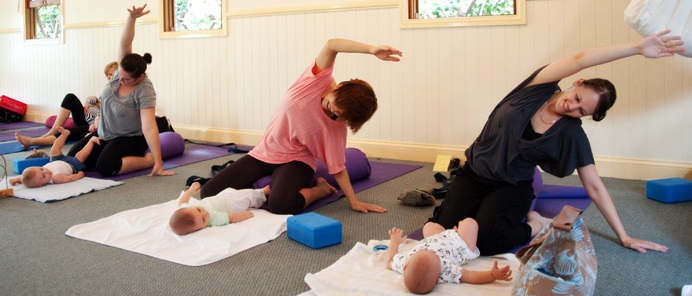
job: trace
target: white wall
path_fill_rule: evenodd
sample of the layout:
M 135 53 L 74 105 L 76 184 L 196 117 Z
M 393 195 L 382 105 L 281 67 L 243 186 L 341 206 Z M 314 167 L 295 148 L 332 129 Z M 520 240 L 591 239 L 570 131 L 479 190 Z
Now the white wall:
M 350 137 L 353 145 L 363 147 L 369 155 L 432 161 L 438 151 L 460 155 L 478 134 L 490 111 L 503 96 L 535 69 L 552 61 L 591 47 L 641 40 L 622 20 L 627 0 L 528 0 L 528 24 L 523 26 L 399 29 L 399 8 L 388 8 L 250 16 L 229 19 L 229 36 L 203 39 L 160 39 L 157 24 L 151 21 L 138 24 L 134 47 L 135 52 L 151 52 L 155 59 L 148 72 L 158 92 L 158 112 L 167 115 L 186 137 L 225 140 L 253 144 L 264 129 L 284 91 L 314 57 L 328 38 L 341 37 L 376 44 L 392 44 L 405 52 L 401 63 L 380 62 L 371 56 L 342 54 L 338 58 L 334 75 L 337 80 L 359 77 L 373 83 L 380 101 L 380 108 L 371 121 L 356 135 Z M 584 71 L 560 84 L 566 86 L 579 77 L 600 77 L 612 80 L 618 89 L 618 101 L 603 122 L 584 121 L 602 175 L 628 178 L 653 178 L 672 174 L 683 175 L 692 170 L 692 115 L 692 59 L 679 57 L 657 60 L 633 57 Z M 81 97 L 98 93 L 103 85 L 102 67 L 115 57 L 121 26 L 76 26 L 66 31 L 66 43 L 59 45 L 31 45 L 23 43 L 19 32 L 0 33 L 0 92 L 30 104 L 29 112 L 39 117 L 54 113 L 64 93 L 73 92 Z M 108 20 L 122 20 L 127 16 L 123 10 L 107 9 Z M 79 0 L 71 0 L 72 6 L 81 7 Z

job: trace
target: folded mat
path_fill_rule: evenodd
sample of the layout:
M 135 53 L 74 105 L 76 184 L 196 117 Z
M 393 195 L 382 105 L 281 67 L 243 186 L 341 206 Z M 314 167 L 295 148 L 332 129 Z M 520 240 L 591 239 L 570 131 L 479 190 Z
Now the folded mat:
M 276 215 L 260 209 L 250 209 L 254 217 L 238 223 L 233 223 L 223 226 L 209 227 L 187 235 L 179 236 L 172 232 L 168 224 L 170 216 L 177 208 L 177 200 L 172 200 L 167 202 L 142 208 L 125 211 L 96 221 L 73 226 L 66 231 L 66 235 L 146 255 L 171 262 L 189 266 L 199 266 L 215 262 L 274 239 L 286 230 L 286 220 L 290 215 Z M 193 198 L 189 202 L 194 205 L 200 201 Z
M 389 241 L 372 240 L 366 245 L 359 242 L 345 255 L 330 266 L 315 274 L 308 273 L 305 277 L 305 282 L 310 286 L 311 290 L 301 295 L 413 295 L 404 288 L 403 276 L 396 271 L 388 270 L 385 266 L 387 251 L 373 251 L 374 246 L 381 244 L 388 245 Z M 431 293 L 437 295 L 510 295 L 515 280 L 511 281 L 497 281 L 493 283 L 480 285 L 446 283 L 437 285 Z M 492 266 L 494 260 L 498 261 L 499 266 L 510 265 L 514 277 L 518 271 L 519 262 L 513 254 L 503 254 L 491 257 L 482 256 L 473 260 L 468 264 L 464 265 L 464 269 L 475 270 L 489 270 Z M 408 239 L 400 245 L 400 251 L 407 251 L 412 249 L 418 241 Z
M 166 170 L 180 166 L 194 163 L 220 157 L 227 156 L 229 155 L 227 148 L 193 144 L 186 146 L 183 154 L 165 159 L 163 165 Z M 119 181 L 125 179 L 148 174 L 152 171 L 150 168 L 121 175 L 106 177 L 101 176 L 97 171 L 87 171 L 85 176 Z
M 21 129 L 26 128 L 43 126 L 45 124 L 34 122 L 22 121 L 20 122 L 4 123 L 0 124 L 0 131 L 10 130 L 15 129 Z
M 0 133 L 0 141 L 9 141 L 16 140 L 15 135 L 16 132 L 18 132 L 23 136 L 32 137 L 39 137 L 47 133 L 51 129 L 43 127 L 38 127 L 40 128 L 31 128 L 23 129 L 19 131 L 7 131 Z
M 65 199 L 94 191 L 96 191 L 123 184 L 123 183 L 110 180 L 105 180 L 85 177 L 76 181 L 60 184 L 51 184 L 36 188 L 28 188 L 21 184 L 12 187 L 14 191 L 14 196 L 20 198 L 30 200 L 34 200 L 42 202 L 51 202 Z

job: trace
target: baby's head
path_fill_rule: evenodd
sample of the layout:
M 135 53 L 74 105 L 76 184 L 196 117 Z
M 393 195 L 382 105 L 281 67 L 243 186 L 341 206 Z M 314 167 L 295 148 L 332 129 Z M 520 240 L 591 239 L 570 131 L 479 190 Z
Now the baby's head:
M 191 206 L 189 207 L 181 208 L 175 211 L 170 219 L 169 224 L 172 230 L 179 235 L 185 235 L 197 231 L 206 227 L 209 220 L 209 214 L 203 207 Z
M 428 294 L 437 285 L 441 268 L 440 258 L 431 250 L 420 250 L 413 254 L 407 265 L 404 268 L 404 274 L 403 272 L 405 287 L 411 292 L 417 294 Z
M 43 186 L 49 183 L 52 178 L 52 172 L 44 167 L 33 166 L 27 168 L 22 172 L 21 181 L 27 188 L 34 188 Z

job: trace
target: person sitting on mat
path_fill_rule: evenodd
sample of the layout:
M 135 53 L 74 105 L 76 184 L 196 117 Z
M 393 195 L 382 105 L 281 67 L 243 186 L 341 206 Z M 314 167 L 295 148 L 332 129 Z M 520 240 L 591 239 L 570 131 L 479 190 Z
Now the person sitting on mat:
M 132 52 L 132 44 L 135 34 L 135 24 L 137 19 L 149 13 L 145 4 L 141 7 L 133 7 L 128 10 L 129 14 L 125 24 L 119 45 L 119 66 L 101 94 L 101 112 L 97 131 L 91 133 L 74 145 L 66 155 L 74 155 L 88 143 L 90 137 L 97 136 L 101 138 L 101 144 L 94 149 L 85 162 L 88 169 L 94 169 L 103 176 L 110 176 L 119 175 L 147 168 L 152 168 L 150 175 L 175 175 L 174 171 L 167 171 L 163 169 L 159 132 L 155 117 L 156 95 L 153 85 L 146 73 L 147 67 L 152 61 L 152 56 L 148 53 L 141 55 Z
M 28 188 L 42 187 L 48 184 L 59 184 L 66 183 L 78 180 L 84 177 L 84 170 L 86 167 L 83 163 L 93 149 L 94 145 L 100 145 L 99 137 L 92 137 L 82 150 L 73 157 L 63 155 L 61 150 L 70 134 L 70 131 L 60 126 L 56 128 L 60 135 L 54 143 L 50 151 L 50 162 L 41 167 L 37 166 L 28 167 L 23 171 L 21 176 L 9 179 L 12 185 L 24 184 Z
M 585 190 L 612 229 L 623 246 L 644 253 L 648 250 L 667 251 L 667 247 L 656 243 L 630 237 L 625 230 L 614 204 L 597 171 L 588 138 L 582 127 L 581 117 L 591 116 L 594 121 L 601 121 L 615 102 L 616 92 L 612 82 L 602 79 L 575 80 L 569 88 L 562 91 L 558 85 L 560 81 L 585 69 L 634 55 L 641 55 L 648 58 L 669 57 L 684 50 L 679 36 L 668 36 L 669 29 L 636 43 L 617 45 L 587 50 L 570 57 L 556 61 L 538 69 L 505 97 L 493 110 L 481 133 L 465 152 L 466 162 L 462 169 L 458 169 L 444 200 L 434 211 L 429 221 L 436 222 L 449 230 L 459 221 L 471 216 L 479 223 L 478 246 L 482 255 L 487 256 L 506 252 L 517 246 L 525 244 L 544 227 L 549 219 L 535 213 L 528 215 L 534 196 L 532 180 L 537 165 L 546 172 L 559 177 L 571 175 L 576 170 Z
M 251 218 L 254 215 L 247 209 L 252 208 L 258 208 L 264 205 L 271 190 L 269 186 L 259 189 L 243 189 L 237 190 L 229 187 L 218 194 L 204 199 L 194 206 L 189 205 L 189 201 L 192 195 L 199 192 L 201 185 L 197 182 L 193 182 L 186 191 L 182 193 L 178 200 L 179 207 L 173 214 L 170 219 L 169 224 L 174 233 L 181 235 L 188 234 L 212 226 L 220 226 L 238 222 Z
M 511 281 L 512 272 L 508 266 L 498 267 L 498 261 L 494 262 L 492 269 L 485 271 L 478 271 L 465 269 L 461 267 L 481 255 L 476 245 L 478 225 L 474 219 L 466 218 L 458 223 L 453 229 L 446 230 L 439 224 L 432 222 L 426 223 L 423 228 L 424 239 L 417 243 L 413 249 L 407 252 L 399 253 L 399 245 L 407 239 L 403 234 L 403 230 L 395 227 L 389 230 L 390 240 L 387 252 L 388 258 L 386 265 L 387 268 L 403 274 L 404 284 L 409 291 L 416 294 L 426 294 L 433 290 L 438 283 L 459 283 L 482 284 L 494 282 L 498 280 Z
M 88 134 L 96 130 L 97 119 L 100 112 L 100 101 L 98 97 L 92 96 L 87 97 L 86 101 L 83 106 L 77 95 L 70 93 L 63 98 L 60 109 L 50 130 L 40 137 L 30 138 L 32 137 L 23 136 L 19 133 L 15 133 L 16 140 L 22 145 L 25 150 L 32 146 L 45 146 L 52 145 L 56 140 L 60 136 L 56 127 L 64 127 L 67 120 L 71 115 L 75 126 L 67 129 L 70 131 L 70 135 L 66 141 L 77 141 L 83 138 Z M 112 62 L 105 66 L 104 73 L 109 81 L 117 67 L 117 62 Z
M 268 175 L 272 175 L 272 193 L 268 207 L 269 212 L 280 214 L 296 214 L 315 201 L 330 195 L 337 190 L 322 178 L 317 178 L 316 186 L 311 184 L 315 175 L 318 159 L 323 160 L 329 171 L 335 178 L 353 210 L 363 212 L 386 212 L 383 207 L 358 200 L 351 185 L 345 165 L 345 153 L 348 128 L 355 134 L 371 117 L 377 109 L 377 100 L 371 86 L 363 80 L 355 79 L 335 84 L 332 74 L 337 54 L 342 52 L 371 54 L 384 61 L 399 61 L 400 51 L 390 46 L 374 46 L 343 39 L 331 39 L 325 45 L 314 61 L 304 71 L 298 79 L 288 90 L 283 100 L 274 114 L 261 140 L 249 153 L 218 173 L 205 183 L 201 190 L 201 198 L 214 195 L 226 188 L 252 188 L 254 182 Z

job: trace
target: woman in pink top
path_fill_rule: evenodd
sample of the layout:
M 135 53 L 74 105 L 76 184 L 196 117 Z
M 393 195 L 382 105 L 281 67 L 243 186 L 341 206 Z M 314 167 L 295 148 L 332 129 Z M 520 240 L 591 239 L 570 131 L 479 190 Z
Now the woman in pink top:
M 331 39 L 325 45 L 313 63 L 308 66 L 302 74 L 286 93 L 260 141 L 252 151 L 215 175 L 201 189 L 201 198 L 212 196 L 229 187 L 237 189 L 252 188 L 254 182 L 268 175 L 272 175 L 272 191 L 268 199 L 268 208 L 270 212 L 280 214 L 296 214 L 313 202 L 333 193 L 337 190 L 320 177 L 312 185 L 318 159 L 324 161 L 329 171 L 334 177 L 347 198 L 353 210 L 364 212 L 383 212 L 387 210 L 377 205 L 361 202 L 355 196 L 345 165 L 345 151 L 348 128 L 355 134 L 377 109 L 377 101 L 373 89 L 367 82 L 356 79 L 336 84 L 332 76 L 333 66 L 338 52 L 371 54 L 384 61 L 398 61 L 402 53 L 391 46 L 374 46 L 343 39 Z

